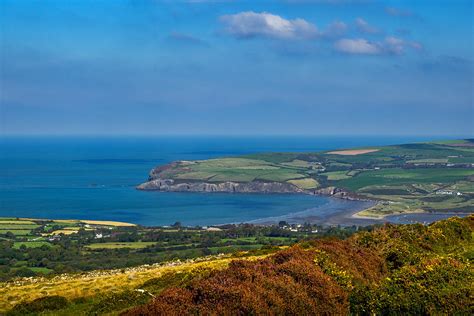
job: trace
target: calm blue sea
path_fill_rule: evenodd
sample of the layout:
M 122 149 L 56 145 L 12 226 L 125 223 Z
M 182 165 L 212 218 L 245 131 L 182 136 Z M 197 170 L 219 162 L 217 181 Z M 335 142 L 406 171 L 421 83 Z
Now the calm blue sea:
M 316 151 L 358 146 L 383 145 L 428 140 L 422 137 L 192 137 L 188 136 L 168 137 L 0 137 L 0 216 L 46 218 L 110 220 L 130 222 L 147 225 L 168 225 L 178 221 L 188 225 L 208 225 L 224 223 L 250 221 L 296 213 L 309 209 L 319 208 L 323 213 L 333 206 L 329 198 L 297 195 L 258 195 L 144 192 L 135 190 L 136 185 L 146 180 L 151 167 L 175 160 L 189 160 L 236 155 L 258 152 Z

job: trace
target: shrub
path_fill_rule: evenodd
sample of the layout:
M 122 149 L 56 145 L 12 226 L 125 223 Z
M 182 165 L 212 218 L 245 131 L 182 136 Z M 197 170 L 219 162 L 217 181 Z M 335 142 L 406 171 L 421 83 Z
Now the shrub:
M 65 298 L 61 296 L 48 296 L 39 298 L 31 302 L 18 304 L 11 310 L 6 314 L 10 316 L 19 315 L 17 316 L 32 314 L 36 314 L 40 312 L 47 311 L 52 311 L 62 309 L 69 305 L 69 301 Z
M 89 310 L 89 314 L 94 315 L 99 315 L 107 313 L 114 311 L 119 311 L 123 309 L 138 305 L 147 303 L 151 298 L 151 297 L 148 293 L 144 292 L 132 291 L 129 290 L 118 293 L 113 293 L 105 295 L 101 300 L 93 305 Z

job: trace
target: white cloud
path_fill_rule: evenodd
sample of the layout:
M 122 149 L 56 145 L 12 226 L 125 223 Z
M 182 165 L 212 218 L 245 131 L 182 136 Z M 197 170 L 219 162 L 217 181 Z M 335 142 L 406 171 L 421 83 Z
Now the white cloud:
M 394 54 L 402 54 L 404 50 L 406 44 L 404 40 L 391 36 L 389 36 L 385 38 L 385 46 L 387 51 Z
M 385 38 L 385 43 L 384 41 L 386 51 L 389 53 L 396 54 L 398 55 L 403 54 L 406 48 L 411 48 L 415 50 L 419 51 L 423 50 L 423 46 L 421 43 L 414 41 L 406 41 L 402 39 L 391 36 Z
M 413 15 L 413 12 L 409 11 L 410 10 L 405 10 L 392 7 L 386 7 L 385 10 L 385 12 L 389 15 L 393 16 L 408 17 Z
M 383 51 L 379 44 L 371 42 L 365 39 L 341 39 L 335 42 L 334 47 L 337 51 L 349 54 L 359 54 L 374 55 L 381 54 Z
M 334 47 L 337 51 L 349 54 L 382 55 L 380 54 L 393 55 L 401 55 L 405 52 L 406 48 L 411 48 L 417 50 L 422 50 L 423 48 L 422 44 L 418 42 L 410 41 L 406 41 L 400 38 L 392 36 L 387 36 L 383 41 L 371 42 L 365 39 L 360 38 L 358 39 L 341 39 L 335 42 Z
M 346 33 L 347 29 L 348 29 L 347 24 L 341 21 L 333 21 L 322 33 L 322 35 L 328 37 L 339 37 Z
M 273 14 L 265 12 L 259 13 L 248 11 L 230 15 L 224 15 L 220 17 L 220 21 L 225 25 L 225 31 L 230 34 L 238 38 L 264 37 L 282 39 L 304 39 L 318 36 L 318 31 L 315 25 L 310 23 L 303 19 L 297 19 L 289 20 Z
M 357 18 L 355 21 L 356 26 L 359 31 L 363 33 L 367 33 L 371 34 L 378 33 L 379 31 L 378 29 L 370 25 L 368 22 L 361 18 Z

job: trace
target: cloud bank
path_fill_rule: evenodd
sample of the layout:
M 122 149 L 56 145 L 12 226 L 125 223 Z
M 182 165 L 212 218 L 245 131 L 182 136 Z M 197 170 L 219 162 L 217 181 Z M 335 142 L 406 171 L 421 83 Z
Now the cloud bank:
M 419 42 L 409 41 L 393 36 L 380 37 L 384 34 L 380 29 L 373 26 L 361 17 L 357 18 L 350 28 L 345 22 L 336 20 L 329 24 L 325 29 L 319 30 L 316 25 L 300 18 L 292 19 L 287 19 L 280 16 L 266 12 L 259 13 L 251 11 L 240 12 L 240 13 L 224 15 L 219 18 L 224 27 L 223 32 L 238 39 L 263 38 L 267 38 L 281 40 L 304 40 L 309 42 L 313 42 L 317 40 L 326 40 L 331 43 L 335 51 L 346 54 L 361 55 L 402 55 L 409 49 L 421 51 L 423 47 Z M 346 37 L 355 31 L 363 34 L 361 37 L 353 38 Z M 371 40 L 364 38 L 364 35 L 371 35 Z
M 408 41 L 392 36 L 388 36 L 382 41 L 372 42 L 362 38 L 352 39 L 345 38 L 339 40 L 334 43 L 334 49 L 339 52 L 348 54 L 367 55 L 380 55 L 384 54 L 391 55 L 402 55 L 406 50 L 408 48 L 416 50 L 422 50 L 423 48 L 422 44 L 414 41 Z
M 298 18 L 298 19 L 289 20 L 267 12 L 258 13 L 250 11 L 229 15 L 224 15 L 220 17 L 220 22 L 224 24 L 227 33 L 237 38 L 249 38 L 258 37 L 282 39 L 306 39 L 315 37 L 318 35 L 318 31 L 315 25 L 310 23 L 303 19 Z
M 338 51 L 343 53 L 352 54 L 358 54 L 373 55 L 380 54 L 382 50 L 378 44 L 370 42 L 365 39 L 360 38 L 358 39 L 341 39 L 334 43 L 334 48 Z
M 379 29 L 376 28 L 372 26 L 366 21 L 360 17 L 355 20 L 355 24 L 358 31 L 364 33 L 372 34 L 379 33 Z

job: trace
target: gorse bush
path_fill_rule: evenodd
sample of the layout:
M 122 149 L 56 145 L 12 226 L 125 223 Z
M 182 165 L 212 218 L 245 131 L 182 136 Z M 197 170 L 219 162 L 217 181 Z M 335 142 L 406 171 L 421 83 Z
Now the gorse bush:
M 355 314 L 365 314 L 404 315 L 437 314 L 441 312 L 445 314 L 472 314 L 472 285 L 474 281 L 471 266 L 453 259 L 443 258 L 445 259 L 429 259 L 415 266 L 406 266 L 384 279 L 378 287 L 362 287 L 355 289 L 351 295 L 351 311 Z
M 105 314 L 109 312 L 124 309 L 130 306 L 147 303 L 150 299 L 149 293 L 145 292 L 132 291 L 128 290 L 120 293 L 113 293 L 105 295 L 101 300 L 93 305 L 88 312 L 88 314 L 93 315 L 98 315 Z
M 47 296 L 35 300 L 28 303 L 24 303 L 17 305 L 11 310 L 6 314 L 12 316 L 35 315 L 41 312 L 58 310 L 66 307 L 69 305 L 69 301 L 65 298 L 61 296 Z
M 388 225 L 370 232 L 359 233 L 346 240 L 329 239 L 306 242 L 305 247 L 295 246 L 258 261 L 233 261 L 226 270 L 212 272 L 207 276 L 189 282 L 183 287 L 175 287 L 167 289 L 150 303 L 127 311 L 124 315 L 188 315 L 192 314 L 243 315 L 339 315 L 356 314 L 360 315 L 385 314 L 472 314 L 474 310 L 472 304 L 474 276 L 469 259 L 473 252 L 473 241 L 474 215 L 463 219 L 453 218 L 429 225 Z

